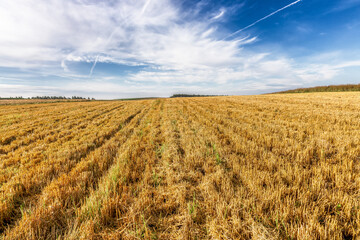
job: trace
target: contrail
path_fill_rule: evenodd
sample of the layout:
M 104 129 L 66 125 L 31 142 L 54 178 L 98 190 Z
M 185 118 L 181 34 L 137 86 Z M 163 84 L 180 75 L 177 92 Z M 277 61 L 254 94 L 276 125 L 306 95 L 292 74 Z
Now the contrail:
M 98 61 L 100 55 L 98 54 L 95 59 L 94 63 L 90 71 L 89 76 L 90 77 L 92 76 L 93 72 L 94 69 Z M 144 5 L 140 14 L 140 16 L 142 16 L 151 2 L 151 0 L 147 0 Z M 105 44 L 106 45 L 108 44 L 117 30 L 117 28 L 114 29 L 114 30 L 108 38 Z M 125 21 L 127 20 L 126 18 Z
M 232 36 L 236 35 L 236 34 L 245 30 L 249 28 L 266 19 L 281 11 L 282 11 L 296 4 L 303 0 L 298 0 L 284 7 L 277 10 L 262 18 L 247 26 L 234 32 L 223 39 L 221 40 L 224 40 Z
M 151 1 L 152 0 L 148 0 L 148 2 L 147 0 L 143 7 L 141 13 L 141 15 L 143 15 L 149 5 Z
M 89 74 L 89 77 L 91 77 L 94 69 L 97 63 L 99 56 L 100 55 L 97 55 L 94 62 Z
M 96 57 L 92 67 L 89 74 L 89 77 L 91 77 L 93 73 L 93 71 L 98 61 L 100 55 L 99 53 Z M 117 28 L 115 28 L 113 32 L 110 35 L 106 41 L 105 45 L 107 45 L 113 37 L 113 36 L 117 30 Z

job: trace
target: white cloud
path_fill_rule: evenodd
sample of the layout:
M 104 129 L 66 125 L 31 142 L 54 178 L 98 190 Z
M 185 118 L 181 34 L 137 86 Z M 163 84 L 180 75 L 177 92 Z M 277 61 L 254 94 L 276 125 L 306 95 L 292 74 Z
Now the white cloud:
M 108 3 L 101 1 L 92 1 L 31 0 L 0 1 L 0 66 L 7 67 L 13 67 L 34 68 L 46 65 L 60 66 L 66 73 L 69 69 L 66 62 L 77 61 L 91 62 L 102 61 L 136 65 L 149 64 L 172 69 L 201 68 L 239 63 L 240 46 L 254 42 L 257 38 L 245 38 L 240 40 L 226 41 L 216 41 L 216 29 L 206 23 L 193 20 L 184 22 L 179 8 L 169 0 L 161 0 L 153 1 L 149 0 L 135 1 L 125 0 Z M 225 10 L 221 10 L 217 18 L 224 14 Z M 89 71 L 90 75 L 94 69 L 95 63 Z
M 0 66 L 34 68 L 46 65 L 60 66 L 65 73 L 69 71 L 68 63 L 82 61 L 94 63 L 89 72 L 91 76 L 97 61 L 112 62 L 131 65 L 131 66 L 148 64 L 152 66 L 175 70 L 189 69 L 192 73 L 195 69 L 202 69 L 210 67 L 228 66 L 241 63 L 241 46 L 255 42 L 256 37 L 224 41 L 216 40 L 216 29 L 206 23 L 193 20 L 184 22 L 179 8 L 170 0 L 146 1 L 118 1 L 111 3 L 90 1 L 30 0 L 0 1 Z M 222 10 L 216 18 L 220 18 L 226 10 Z
M 114 4 L 107 4 L 106 2 L 72 1 L 51 0 L 47 1 L 43 0 L 15 0 L 0 2 L 0 65 L 17 67 L 21 63 L 26 66 L 30 62 L 60 62 L 70 54 L 81 57 L 98 53 L 111 54 L 115 50 L 115 57 L 126 57 L 131 54 L 127 48 L 139 31 L 143 31 L 150 27 L 168 27 L 169 23 L 173 22 L 177 16 L 176 10 L 167 0 L 149 1 L 119 1 Z
M 360 67 L 360 60 L 356 61 L 346 61 L 341 63 L 337 65 L 335 65 L 335 68 L 340 68 L 355 67 Z
M 158 96 L 165 97 L 175 93 L 220 94 L 243 94 L 271 92 L 288 88 L 296 88 L 305 86 L 316 83 L 318 85 L 328 85 L 330 80 L 340 75 L 345 67 L 359 66 L 360 62 L 342 62 L 334 65 L 328 64 L 320 64 L 300 65 L 288 59 L 284 58 L 277 60 L 271 59 L 271 55 L 263 54 L 243 61 L 239 66 L 227 67 L 215 67 L 184 69 L 156 69 L 134 73 L 124 78 L 114 76 L 91 79 L 82 76 L 74 75 L 65 75 L 64 77 L 70 76 L 75 80 L 48 86 L 43 86 L 38 84 L 29 86 L 19 78 L 11 77 L 0 77 L 0 97 L 13 96 L 60 95 L 72 96 L 73 95 L 87 96 L 99 98 L 108 98 Z M 8 81 L 11 80 L 14 84 L 1 84 L 2 81 Z
M 220 12 L 218 14 L 211 18 L 212 20 L 216 20 L 221 18 L 222 17 L 223 17 L 226 11 L 223 7 L 221 10 L 220 8 Z
M 314 81 L 328 80 L 338 75 L 342 69 L 351 66 L 360 66 L 358 61 L 341 61 L 343 62 L 300 64 L 284 56 L 278 56 L 269 52 L 246 51 L 247 45 L 260 41 L 256 36 L 248 36 L 231 40 L 222 40 L 224 32 L 213 23 L 223 18 L 231 12 L 231 8 L 222 8 L 214 14 L 204 18 L 209 21 L 202 21 L 188 15 L 200 13 L 201 3 L 190 12 L 184 13 L 174 0 L 132 0 L 106 1 L 84 0 L 13 0 L 0 2 L 0 67 L 9 67 L 26 70 L 27 74 L 56 76 L 74 80 L 57 86 L 39 87 L 35 83 L 9 84 L 0 86 L 0 93 L 14 93 L 22 89 L 27 93 L 46 94 L 76 91 L 81 88 L 84 93 L 102 92 L 108 94 L 148 91 L 157 95 L 162 91 L 171 92 L 171 89 L 204 89 L 213 93 L 235 89 L 256 89 L 265 90 L 272 84 L 294 86 Z M 125 64 L 131 66 L 148 66 L 141 71 L 123 76 L 120 83 L 116 83 L 116 76 L 112 79 L 102 77 L 103 82 L 84 82 L 96 69 L 96 62 Z M 71 72 L 71 65 L 75 62 L 93 63 L 86 74 Z M 7 83 L 17 76 L 7 76 L 3 74 L 2 83 L 7 79 Z M 319 62 L 324 62 L 329 56 L 318 56 Z M 154 83 L 157 87 L 148 87 L 149 83 Z M 208 84 L 206 89 L 204 84 Z

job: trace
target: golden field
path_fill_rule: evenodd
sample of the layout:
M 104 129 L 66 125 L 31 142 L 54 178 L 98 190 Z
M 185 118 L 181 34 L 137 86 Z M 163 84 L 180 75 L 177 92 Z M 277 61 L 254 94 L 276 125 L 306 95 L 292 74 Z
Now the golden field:
M 0 105 L 15 105 L 28 104 L 47 103 L 68 102 L 78 102 L 89 101 L 91 100 L 83 99 L 4 99 L 0 98 Z
M 279 94 L 255 96 L 159 99 L 132 101 L 104 101 L 2 105 L 0 109 L 0 239 L 351 239 L 360 237 L 360 92 L 342 93 Z

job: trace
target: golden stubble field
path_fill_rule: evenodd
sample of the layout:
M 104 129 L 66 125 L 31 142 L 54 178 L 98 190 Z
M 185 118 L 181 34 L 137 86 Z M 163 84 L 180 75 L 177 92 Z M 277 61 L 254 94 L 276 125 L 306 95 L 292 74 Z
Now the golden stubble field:
M 198 98 L 186 98 L 131 101 L 99 101 L 0 106 L 0 239 L 352 239 L 360 236 L 360 92 L 347 93 L 324 93 Z

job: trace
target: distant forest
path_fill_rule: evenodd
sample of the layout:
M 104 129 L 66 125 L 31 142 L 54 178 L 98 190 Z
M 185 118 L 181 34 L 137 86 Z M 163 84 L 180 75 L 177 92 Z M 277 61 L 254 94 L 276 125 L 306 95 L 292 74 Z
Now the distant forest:
M 175 94 L 170 97 L 171 98 L 187 97 L 212 97 L 221 96 L 225 96 L 223 95 L 205 95 L 189 94 Z
M 344 85 L 337 85 L 321 86 L 306 88 L 300 88 L 292 90 L 277 92 L 275 93 L 301 93 L 320 92 L 335 92 L 354 91 L 360 91 L 360 84 L 348 84 Z

